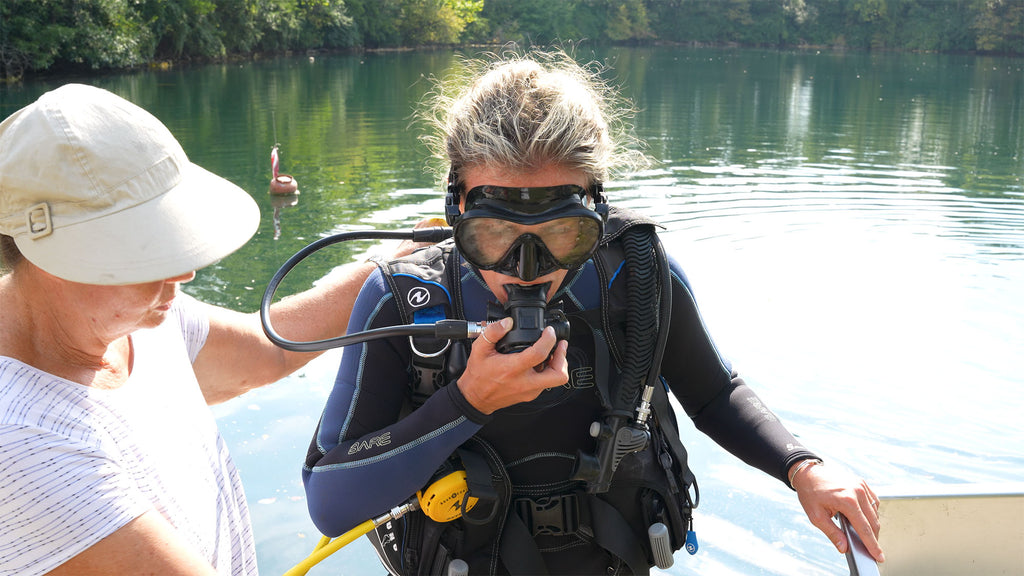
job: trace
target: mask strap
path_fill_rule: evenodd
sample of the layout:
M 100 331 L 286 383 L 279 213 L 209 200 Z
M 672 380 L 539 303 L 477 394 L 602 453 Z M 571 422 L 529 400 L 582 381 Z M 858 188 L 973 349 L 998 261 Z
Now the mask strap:
M 607 199 L 604 193 L 603 183 L 597 182 L 592 187 L 590 192 L 595 203 L 594 209 L 601 217 L 602 221 L 607 222 L 609 208 L 607 203 Z
M 445 217 L 448 225 L 453 226 L 461 218 L 461 213 L 459 205 L 460 201 L 461 186 L 457 181 L 456 172 L 454 166 L 451 166 L 448 176 L 447 189 L 445 200 Z
M 455 168 L 451 165 L 447 180 L 447 188 L 445 200 L 445 215 L 446 221 L 449 226 L 453 226 L 460 218 L 462 214 L 459 205 L 462 186 L 458 181 Z M 597 182 L 590 188 L 589 192 L 594 200 L 595 204 L 594 210 L 600 215 L 603 221 L 607 221 L 609 208 L 604 193 L 603 183 Z

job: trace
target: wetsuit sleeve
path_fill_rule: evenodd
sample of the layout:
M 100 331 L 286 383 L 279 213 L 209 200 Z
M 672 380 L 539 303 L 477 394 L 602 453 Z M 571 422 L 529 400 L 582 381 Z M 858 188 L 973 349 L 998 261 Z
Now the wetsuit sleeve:
M 701 318 L 689 283 L 678 264 L 672 261 L 672 312 L 671 329 L 662 367 L 668 385 L 698 429 L 728 451 L 745 462 L 788 484 L 787 473 L 791 465 L 799 460 L 817 456 L 802 445 L 744 382 L 717 350 Z
M 400 419 L 403 403 L 410 386 L 410 353 L 407 338 L 398 337 L 371 341 L 345 348 L 335 382 L 309 450 L 302 473 L 311 519 L 323 534 L 334 537 L 404 502 L 426 483 L 442 462 L 481 427 L 476 413 L 466 413 L 466 403 L 454 385 L 442 388 L 408 416 Z M 402 324 L 390 291 L 379 270 L 368 278 L 356 301 L 348 330 L 349 334 L 372 328 Z

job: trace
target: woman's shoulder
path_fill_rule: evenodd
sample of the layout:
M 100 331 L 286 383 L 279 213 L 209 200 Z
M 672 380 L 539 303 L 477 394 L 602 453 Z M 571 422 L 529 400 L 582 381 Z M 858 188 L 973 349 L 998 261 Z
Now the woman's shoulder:
M 111 429 L 103 414 L 112 414 L 115 410 L 111 402 L 110 391 L 101 390 L 64 379 L 15 359 L 0 356 L 0 426 L 16 427 L 41 437 L 51 433 L 71 439 L 78 438 L 92 442 L 100 438 L 96 431 Z

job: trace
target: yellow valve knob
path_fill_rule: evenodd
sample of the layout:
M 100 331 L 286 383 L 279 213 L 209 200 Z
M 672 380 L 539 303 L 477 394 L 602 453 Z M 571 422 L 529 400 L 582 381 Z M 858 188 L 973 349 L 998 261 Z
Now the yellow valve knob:
M 468 491 L 465 471 L 458 470 L 439 479 L 417 493 L 420 508 L 430 519 L 443 523 L 460 518 L 463 512 L 462 505 Z M 466 502 L 465 511 L 471 510 L 479 499 L 470 496 Z

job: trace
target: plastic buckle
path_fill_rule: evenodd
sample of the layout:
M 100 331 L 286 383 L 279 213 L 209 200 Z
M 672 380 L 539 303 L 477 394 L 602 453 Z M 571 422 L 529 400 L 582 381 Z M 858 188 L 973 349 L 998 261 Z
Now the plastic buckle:
M 43 202 L 33 206 L 26 210 L 26 224 L 28 232 L 30 238 L 34 240 L 51 234 L 53 230 L 50 209 L 47 203 Z
M 578 500 L 574 494 L 567 494 L 558 496 L 544 497 L 536 499 L 520 498 L 515 501 L 515 508 L 517 513 L 529 529 L 534 537 L 541 535 L 571 535 L 579 530 L 579 507 Z

